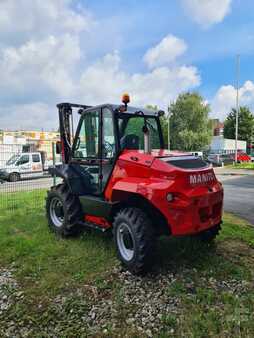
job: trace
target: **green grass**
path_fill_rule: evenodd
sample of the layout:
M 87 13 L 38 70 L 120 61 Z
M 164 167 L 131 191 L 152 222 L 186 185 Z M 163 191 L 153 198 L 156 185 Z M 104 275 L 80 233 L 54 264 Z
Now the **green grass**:
M 54 294 L 64 287 L 66 283 L 75 283 L 94 278 L 97 274 L 111 267 L 115 260 L 114 254 L 111 241 L 108 237 L 100 234 L 94 233 L 77 238 L 64 240 L 56 237 L 53 233 L 49 232 L 46 222 L 45 216 L 44 205 L 45 191 L 38 191 L 34 197 L 34 192 L 16 193 L 14 200 L 11 195 L 5 202 L 6 204 L 4 208 L 0 209 L 0 245 L 1 249 L 0 264 L 5 265 L 11 264 L 18 269 L 17 273 L 19 278 L 29 287 L 29 292 L 41 294 L 47 293 Z M 61 278 L 59 275 L 59 270 L 61 273 Z M 36 198 L 36 204 L 33 202 Z
M 0 336 L 9 320 L 29 326 L 32 332 L 31 337 L 47 337 L 44 330 L 51 325 L 57 325 L 61 337 L 84 337 L 90 332 L 80 321 L 81 317 L 86 314 L 92 302 L 96 302 L 100 299 L 111 299 L 117 309 L 117 315 L 121 328 L 113 328 L 109 320 L 108 327 L 109 336 L 140 337 L 140 333 L 127 326 L 125 320 L 131 312 L 135 311 L 135 307 L 124 303 L 125 296 L 121 280 L 115 270 L 119 265 L 110 236 L 92 232 L 77 238 L 61 240 L 48 231 L 43 208 L 45 191 L 37 191 L 36 203 L 33 202 L 34 193 L 18 193 L 12 196 L 5 196 L 5 203 L 0 209 L 0 266 L 14 268 L 16 278 L 24 293 L 24 298 L 13 305 L 4 316 L 0 314 Z M 247 222 L 226 213 L 222 232 L 214 245 L 207 246 L 189 238 L 164 238 L 160 240 L 156 264 L 153 273 L 144 279 L 154 282 L 153 288 L 157 288 L 156 279 L 158 275 L 174 275 L 174 280 L 166 283 L 164 291 L 168 300 L 177 298 L 180 304 L 177 313 L 162 314 L 161 325 L 158 337 L 174 336 L 179 337 L 254 337 L 253 315 L 254 311 L 254 231 Z M 67 298 L 63 308 L 59 310 L 54 301 L 59 296 Z M 246 288 L 237 289 L 244 281 Z M 12 202 L 14 196 L 16 203 Z
M 250 163 L 240 163 L 232 165 L 225 166 L 228 168 L 237 169 L 243 169 L 254 170 L 254 163 L 252 162 Z

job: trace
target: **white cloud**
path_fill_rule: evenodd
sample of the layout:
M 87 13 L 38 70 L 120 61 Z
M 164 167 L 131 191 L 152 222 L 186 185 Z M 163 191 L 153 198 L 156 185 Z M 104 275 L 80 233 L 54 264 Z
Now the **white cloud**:
M 96 40 L 92 55 L 98 55 L 96 44 L 100 46 L 100 40 L 95 39 L 98 34 L 98 26 L 92 16 L 81 8 L 78 13 L 73 6 L 75 2 L 71 0 L 19 0 L 0 0 L 0 72 L 1 76 L 0 89 L 1 94 L 0 123 L 0 128 L 50 128 L 56 126 L 57 117 L 55 104 L 60 101 L 75 101 L 87 104 L 95 104 L 107 102 L 120 102 L 120 97 L 125 90 L 131 94 L 133 104 L 137 105 L 156 104 L 163 108 L 181 92 L 198 86 L 201 80 L 196 67 L 181 65 L 175 62 L 180 55 L 184 53 L 187 47 L 184 41 L 171 35 L 166 36 L 158 45 L 152 48 L 145 53 L 144 59 L 149 68 L 147 71 L 134 73 L 126 71 L 118 51 L 111 52 L 89 63 L 89 57 L 85 58 L 84 52 L 88 49 L 86 43 Z
M 225 85 L 220 87 L 211 103 L 212 111 L 212 115 L 221 119 L 219 120 L 224 120 L 227 115 L 231 110 L 231 109 L 236 107 L 236 88 L 231 85 Z M 246 81 L 243 86 L 239 90 L 239 105 L 246 105 L 253 109 L 254 105 L 254 83 L 251 81 Z
M 50 36 L 41 41 L 30 40 L 19 48 L 10 47 L 3 49 L 0 55 L 0 71 L 2 78 L 0 85 L 1 91 L 7 93 L 10 89 L 13 96 L 21 94 L 24 95 L 37 91 L 51 90 L 57 95 L 62 96 L 71 95 L 73 88 L 72 79 L 70 74 L 73 67 L 80 59 L 80 54 L 79 41 L 77 37 L 66 34 L 60 37 Z
M 204 27 L 208 27 L 214 24 L 221 22 L 224 18 L 230 11 L 231 5 L 232 0 L 182 0 L 183 5 L 187 14 L 193 20 Z
M 48 128 L 54 126 L 57 114 L 55 108 L 57 94 L 58 101 L 62 99 L 80 102 L 86 104 L 99 104 L 107 102 L 120 103 L 121 94 L 126 91 L 130 93 L 132 104 L 143 106 L 147 104 L 155 104 L 163 108 L 181 92 L 200 85 L 200 78 L 196 67 L 180 66 L 158 67 L 149 72 L 131 74 L 122 70 L 120 56 L 117 51 L 106 55 L 93 64 L 84 69 L 80 77 L 75 80 L 70 70 L 79 58 L 79 50 L 77 45 L 69 36 L 65 36 L 65 40 L 61 41 L 51 37 L 41 42 L 30 42 L 18 49 L 12 48 L 5 51 L 0 67 L 0 72 L 4 72 L 4 80 L 0 86 L 1 92 L 10 90 L 12 95 L 24 94 L 28 96 L 37 91 L 38 97 L 43 98 L 43 93 L 55 92 L 55 96 L 50 113 L 49 104 L 32 102 L 25 104 L 8 106 L 0 110 L 0 127 L 22 126 L 28 128 L 38 128 L 38 119 L 40 127 Z M 48 96 L 45 96 L 45 102 L 48 102 Z M 10 122 L 15 120 L 15 126 Z
M 113 54 L 108 54 L 100 60 L 86 69 L 82 75 L 80 83 L 80 96 L 84 102 L 88 104 L 92 103 L 113 102 L 119 102 L 122 93 L 125 91 L 130 92 L 132 104 L 138 105 L 155 104 L 165 108 L 170 100 L 174 99 L 179 93 L 197 86 L 200 84 L 200 78 L 196 67 L 181 66 L 163 67 L 157 67 L 150 72 L 129 74 L 121 70 L 121 59 L 118 53 L 114 52 Z
M 151 68 L 158 66 L 161 66 L 169 64 L 176 60 L 176 58 L 183 54 L 186 50 L 187 46 L 184 40 L 178 38 L 172 35 L 168 35 L 162 39 L 160 43 L 153 47 L 148 50 L 144 56 L 144 60 L 147 65 Z
M 159 67 L 150 72 L 129 74 L 121 70 L 121 59 L 117 51 L 105 56 L 84 70 L 79 81 L 78 81 L 73 94 L 72 100 L 86 104 L 97 104 L 109 102 L 116 103 L 120 103 L 121 96 L 124 91 L 128 91 L 131 96 L 131 104 L 143 106 L 147 104 L 157 104 L 163 108 L 182 91 L 187 90 L 200 84 L 200 79 L 196 68 L 184 66 L 171 68 L 165 67 Z M 0 108 L 0 124 L 1 128 L 13 129 L 17 128 L 38 129 L 44 128 L 49 130 L 57 127 L 57 114 L 54 101 L 53 103 L 35 102 L 24 104 L 13 104 L 4 106 Z M 34 89 L 30 86 L 36 80 L 32 78 L 28 91 Z
M 89 30 L 91 25 L 93 24 L 93 20 L 91 16 L 88 12 L 81 8 L 79 14 L 70 7 L 72 0 L 19 0 L 20 1 L 12 0 L 1 0 L 0 5 L 0 34 L 5 36 L 12 33 L 18 34 L 23 33 L 32 33 L 33 36 L 42 32 L 45 33 L 54 31 L 55 32 L 79 32 L 83 30 Z

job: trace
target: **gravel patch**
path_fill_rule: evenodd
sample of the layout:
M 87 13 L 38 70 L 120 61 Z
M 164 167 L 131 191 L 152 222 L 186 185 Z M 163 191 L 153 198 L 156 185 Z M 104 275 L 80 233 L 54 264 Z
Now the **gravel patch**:
M 18 290 L 18 286 L 16 281 L 13 277 L 11 271 L 6 269 L 0 269 L 0 315 L 1 315 L 7 310 L 8 310 L 13 303 L 14 299 L 14 294 L 19 291 L 16 290 Z
M 174 275 L 170 273 L 158 276 L 141 278 L 132 275 L 127 271 L 125 272 L 115 271 L 118 281 L 119 288 L 114 297 L 115 301 L 113 303 L 111 299 L 101 299 L 97 296 L 98 299 L 89 311 L 86 321 L 91 331 L 95 333 L 98 327 L 107 328 L 109 322 L 113 323 L 113 328 L 120 329 L 122 324 L 130 327 L 133 331 L 137 330 L 151 338 L 155 332 L 158 332 L 161 326 L 162 319 L 168 315 L 177 315 L 180 301 L 177 297 L 168 295 L 168 288 L 175 280 Z
M 184 312 L 182 296 L 195 300 L 198 288 L 204 286 L 204 290 L 211 289 L 216 293 L 227 292 L 239 297 L 251 287 L 247 281 L 233 279 L 222 281 L 212 277 L 200 276 L 199 282 L 192 280 L 191 275 L 197 271 L 186 267 L 176 273 L 168 272 L 141 277 L 133 276 L 127 271 L 116 268 L 107 274 L 100 282 L 90 283 L 79 289 L 64 292 L 48 302 L 45 307 L 39 300 L 36 304 L 37 310 L 33 310 L 33 321 L 22 314 L 17 317 L 15 310 L 7 315 L 3 331 L 0 330 L 0 337 L 52 337 L 56 338 L 67 337 L 105 337 L 153 337 L 158 336 L 162 328 L 166 328 L 166 336 L 174 336 L 176 328 L 179 325 Z M 10 271 L 2 269 L 0 273 L 0 325 L 1 320 L 16 303 L 22 304 L 26 301 Z

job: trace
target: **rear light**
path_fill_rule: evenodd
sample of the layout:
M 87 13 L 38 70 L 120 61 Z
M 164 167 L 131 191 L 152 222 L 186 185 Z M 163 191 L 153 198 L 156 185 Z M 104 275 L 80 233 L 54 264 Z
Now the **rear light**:
M 172 202 L 174 199 L 174 195 L 172 193 L 168 193 L 166 197 L 168 202 Z

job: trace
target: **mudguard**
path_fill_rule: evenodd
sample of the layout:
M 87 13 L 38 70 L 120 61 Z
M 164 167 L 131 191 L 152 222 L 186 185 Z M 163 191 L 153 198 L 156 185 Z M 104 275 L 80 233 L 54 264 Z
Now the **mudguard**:
M 113 185 L 112 190 L 112 196 L 111 198 L 112 202 L 119 200 L 121 200 L 121 195 L 127 193 L 134 193 L 139 195 L 150 201 L 151 203 L 159 209 L 161 202 L 166 205 L 166 192 L 169 188 L 171 184 L 171 181 L 167 181 L 162 179 L 150 178 L 143 178 L 142 180 L 139 178 L 125 178 L 118 181 Z
M 53 176 L 61 177 L 68 186 L 73 194 L 78 196 L 86 194 L 91 194 L 96 190 L 96 186 L 93 182 L 93 177 L 86 169 L 86 168 L 79 165 L 71 164 L 61 164 L 63 165 L 58 165 L 54 167 L 49 168 L 49 173 Z

